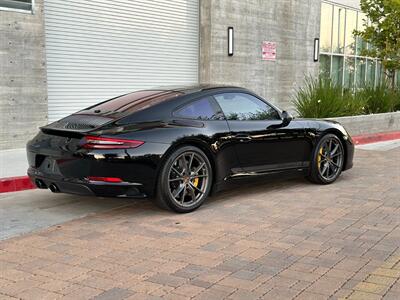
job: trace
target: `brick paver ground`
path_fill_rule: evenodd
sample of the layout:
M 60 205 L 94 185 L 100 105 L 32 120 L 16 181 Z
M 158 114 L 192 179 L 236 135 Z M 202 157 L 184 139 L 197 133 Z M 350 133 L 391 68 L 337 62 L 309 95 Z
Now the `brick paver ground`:
M 0 242 L 0 299 L 147 299 L 326 299 L 330 298 L 373 299 L 400 299 L 400 148 L 384 152 L 358 150 L 355 161 L 355 168 L 345 173 L 334 185 L 320 186 L 311 184 L 301 179 L 245 186 L 215 196 L 201 209 L 191 214 L 179 215 L 159 210 L 147 202 L 136 201 L 126 207 L 72 221 L 34 233 Z

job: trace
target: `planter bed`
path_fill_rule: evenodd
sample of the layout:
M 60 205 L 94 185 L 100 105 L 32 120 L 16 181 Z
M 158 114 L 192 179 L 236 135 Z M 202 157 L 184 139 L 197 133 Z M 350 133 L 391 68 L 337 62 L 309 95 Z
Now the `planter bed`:
M 385 113 L 365 115 L 351 116 L 332 118 L 326 118 L 329 120 L 334 120 L 340 122 L 352 136 L 359 135 L 371 134 L 385 132 L 389 132 L 400 131 L 400 111 L 395 112 Z

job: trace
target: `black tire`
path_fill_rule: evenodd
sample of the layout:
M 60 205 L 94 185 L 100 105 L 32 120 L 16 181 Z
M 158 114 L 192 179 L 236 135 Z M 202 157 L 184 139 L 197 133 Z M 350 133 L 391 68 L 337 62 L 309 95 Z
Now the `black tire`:
M 212 168 L 208 158 L 203 151 L 196 147 L 190 146 L 184 146 L 177 149 L 169 155 L 162 168 L 158 179 L 156 195 L 156 203 L 159 207 L 172 210 L 179 213 L 186 213 L 194 211 L 202 205 L 207 198 L 210 192 L 212 184 Z
M 313 151 L 312 158 L 310 165 L 310 172 L 307 178 L 312 182 L 319 184 L 329 184 L 334 182 L 340 175 L 343 169 L 344 163 L 344 148 L 342 143 L 340 139 L 334 134 L 326 134 L 319 140 Z

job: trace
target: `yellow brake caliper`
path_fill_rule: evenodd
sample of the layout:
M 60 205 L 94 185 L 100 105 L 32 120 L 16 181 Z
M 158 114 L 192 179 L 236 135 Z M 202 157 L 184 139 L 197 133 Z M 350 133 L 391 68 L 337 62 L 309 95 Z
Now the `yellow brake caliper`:
M 193 183 L 194 186 L 197 187 L 199 182 L 199 178 L 194 178 Z
M 321 147 L 319 151 L 318 158 L 317 157 L 318 168 L 320 168 L 322 158 L 322 154 L 323 148 Z

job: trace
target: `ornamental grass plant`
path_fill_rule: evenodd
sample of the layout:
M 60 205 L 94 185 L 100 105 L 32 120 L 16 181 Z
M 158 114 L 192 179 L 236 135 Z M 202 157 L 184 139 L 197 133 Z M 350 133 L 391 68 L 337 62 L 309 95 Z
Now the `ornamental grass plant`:
M 369 114 L 378 113 L 383 113 L 388 112 L 395 111 L 400 101 L 400 97 L 399 90 L 395 89 L 391 89 L 385 82 L 375 87 L 367 86 L 357 92 L 363 100 L 365 104 L 365 113 Z
M 296 94 L 294 100 L 295 109 L 300 117 L 307 118 L 323 118 L 349 116 L 355 115 L 379 113 L 391 112 L 400 110 L 400 89 L 396 89 L 390 88 L 388 84 L 384 83 L 376 86 L 366 86 L 356 91 L 344 88 L 340 85 L 336 84 L 329 78 L 320 76 L 319 78 L 306 77 L 304 86 L 299 89 Z

